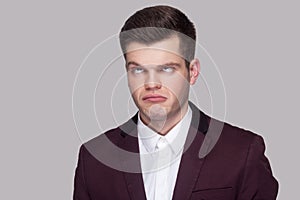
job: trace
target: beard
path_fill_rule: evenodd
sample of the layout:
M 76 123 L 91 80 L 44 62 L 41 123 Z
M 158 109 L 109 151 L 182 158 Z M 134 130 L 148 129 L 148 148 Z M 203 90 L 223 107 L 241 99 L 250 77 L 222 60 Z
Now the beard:
M 151 108 L 143 109 L 142 112 L 145 118 L 146 116 L 146 121 L 143 123 L 146 123 L 149 127 L 157 132 L 159 132 L 162 130 L 166 123 L 167 119 L 167 110 L 159 104 L 155 104 L 150 107 Z
M 147 112 L 146 114 L 150 120 L 151 121 L 155 122 L 160 121 L 160 122 L 165 121 L 166 121 L 167 117 L 167 112 L 165 108 L 164 108 L 159 104 L 155 104 L 151 106 L 146 112 Z

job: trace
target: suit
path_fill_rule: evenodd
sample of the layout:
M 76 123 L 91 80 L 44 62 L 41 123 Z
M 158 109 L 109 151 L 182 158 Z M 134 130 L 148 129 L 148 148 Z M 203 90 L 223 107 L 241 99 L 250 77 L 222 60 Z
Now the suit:
M 252 199 L 257 200 L 271 200 L 276 199 L 278 188 L 278 183 L 272 174 L 271 168 L 268 159 L 264 156 L 265 147 L 264 142 L 262 137 L 254 133 L 223 123 L 208 116 L 202 112 L 194 105 L 190 103 L 192 111 L 192 120 L 184 147 L 184 152 L 180 164 L 173 196 L 173 200 L 184 200 L 188 199 L 195 200 L 248 200 Z M 142 200 L 146 199 L 141 170 L 139 155 L 139 150 L 136 125 L 138 114 L 120 127 L 108 131 L 82 145 L 80 149 L 77 167 L 75 174 L 73 198 L 77 200 L 100 200 L 110 199 L 115 200 L 119 199 L 126 200 Z M 221 124 L 222 129 L 219 132 L 212 124 Z

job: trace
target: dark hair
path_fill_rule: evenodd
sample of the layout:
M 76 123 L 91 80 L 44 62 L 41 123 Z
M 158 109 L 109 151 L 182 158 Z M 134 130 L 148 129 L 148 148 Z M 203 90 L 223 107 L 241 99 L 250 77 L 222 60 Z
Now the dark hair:
M 158 42 L 164 39 L 167 39 L 175 35 L 179 36 L 180 42 L 180 47 L 182 55 L 186 62 L 186 66 L 188 67 L 190 61 L 194 58 L 195 50 L 196 31 L 193 23 L 188 19 L 186 15 L 179 10 L 175 8 L 168 6 L 158 6 L 148 7 L 138 11 L 128 18 L 123 26 L 119 35 L 121 47 L 126 60 L 126 49 L 127 45 L 131 42 L 137 42 L 149 45 L 153 43 Z

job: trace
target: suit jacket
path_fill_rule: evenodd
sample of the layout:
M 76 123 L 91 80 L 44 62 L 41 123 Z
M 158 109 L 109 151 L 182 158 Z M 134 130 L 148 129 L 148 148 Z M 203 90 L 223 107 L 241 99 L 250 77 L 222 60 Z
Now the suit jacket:
M 271 168 L 268 160 L 264 154 L 265 148 L 264 142 L 262 137 L 254 133 L 230 125 L 211 118 L 206 115 L 190 102 L 193 115 L 187 138 L 185 142 L 184 149 L 179 168 L 173 195 L 173 200 L 205 200 L 271 200 L 276 199 L 278 188 L 278 183 L 272 174 Z M 82 145 L 80 149 L 78 163 L 75 174 L 73 199 L 80 200 L 145 200 L 146 198 L 141 171 L 137 133 L 137 114 L 134 117 L 120 127 L 108 131 Z

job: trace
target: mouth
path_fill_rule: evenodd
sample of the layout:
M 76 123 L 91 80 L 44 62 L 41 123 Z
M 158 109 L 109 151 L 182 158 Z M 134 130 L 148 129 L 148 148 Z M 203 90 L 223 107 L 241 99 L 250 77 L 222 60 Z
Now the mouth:
M 159 102 L 163 102 L 167 100 L 167 98 L 163 96 L 155 94 L 151 94 L 149 95 L 145 95 L 142 99 L 143 101 L 150 102 L 157 102 L 155 103 Z

